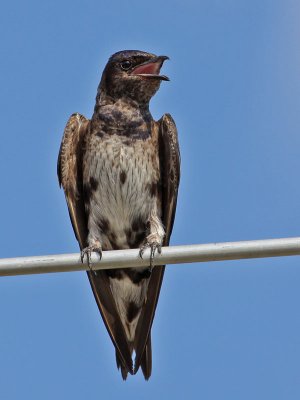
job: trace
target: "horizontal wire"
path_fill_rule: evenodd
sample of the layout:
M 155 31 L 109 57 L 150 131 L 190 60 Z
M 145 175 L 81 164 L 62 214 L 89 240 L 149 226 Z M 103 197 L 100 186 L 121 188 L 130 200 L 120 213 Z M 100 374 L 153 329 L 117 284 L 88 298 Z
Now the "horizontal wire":
M 300 255 L 300 237 L 288 238 L 231 242 L 187 245 L 163 247 L 161 254 L 156 254 L 154 260 L 154 265 L 189 263 L 244 259 Z M 82 263 L 79 252 L 71 254 L 66 254 L 12 258 L 0 259 L 0 276 L 9 276 L 20 275 L 89 270 L 87 262 Z M 143 253 L 143 260 L 139 255 L 139 249 L 128 249 L 124 250 L 104 251 L 103 252 L 101 261 L 98 254 L 92 252 L 92 270 L 104 269 L 127 268 L 149 266 L 150 254 L 149 248 Z

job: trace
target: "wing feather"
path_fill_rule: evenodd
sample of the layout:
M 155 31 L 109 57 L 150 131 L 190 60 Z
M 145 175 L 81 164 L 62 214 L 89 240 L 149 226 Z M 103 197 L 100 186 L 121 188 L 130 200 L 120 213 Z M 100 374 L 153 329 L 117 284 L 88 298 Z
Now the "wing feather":
M 76 113 L 71 115 L 65 128 L 63 137 L 59 152 L 57 168 L 58 177 L 60 186 L 63 187 L 73 228 L 81 249 L 86 246 L 87 230 L 87 220 L 84 205 L 82 186 L 82 162 L 84 143 L 89 123 L 89 120 L 80 114 Z

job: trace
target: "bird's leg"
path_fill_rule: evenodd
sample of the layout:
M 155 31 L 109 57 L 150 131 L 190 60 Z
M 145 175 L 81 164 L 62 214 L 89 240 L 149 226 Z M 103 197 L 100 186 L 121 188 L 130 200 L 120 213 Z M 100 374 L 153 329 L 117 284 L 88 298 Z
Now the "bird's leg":
M 86 256 L 89 269 L 92 271 L 93 270 L 92 266 L 92 262 L 91 258 L 92 252 L 97 252 L 101 261 L 102 255 L 102 246 L 103 244 L 102 231 L 100 230 L 94 215 L 93 213 L 90 213 L 88 220 L 88 228 L 87 247 L 83 248 L 81 252 L 81 261 L 84 262 L 84 257 Z M 96 271 L 93 272 L 96 274 Z
M 146 249 L 150 247 L 150 268 L 152 269 L 154 265 L 154 260 L 155 252 L 158 251 L 159 255 L 161 252 L 162 242 L 165 235 L 165 232 L 161 221 L 156 212 L 157 211 L 152 211 L 149 218 L 148 223 L 148 234 L 145 240 L 140 249 L 139 253 L 141 258 L 143 258 L 143 254 Z
M 93 270 L 92 268 L 91 253 L 94 252 L 98 253 L 101 261 L 102 255 L 102 248 L 100 240 L 95 239 L 90 241 L 89 242 L 89 246 L 85 247 L 81 252 L 81 258 L 82 264 L 84 261 L 84 257 L 86 256 L 89 269 L 92 271 Z

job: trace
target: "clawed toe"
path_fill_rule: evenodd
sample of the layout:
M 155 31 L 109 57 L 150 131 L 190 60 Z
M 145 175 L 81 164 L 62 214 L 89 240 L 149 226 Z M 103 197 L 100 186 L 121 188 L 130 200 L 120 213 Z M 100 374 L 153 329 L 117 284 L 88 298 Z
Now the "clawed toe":
M 153 242 L 151 243 L 147 241 L 147 242 L 144 243 L 140 249 L 139 254 L 142 259 L 143 259 L 143 255 L 145 250 L 148 248 L 150 248 L 150 264 L 151 270 L 154 266 L 154 259 L 156 250 L 159 254 L 161 254 L 161 250 L 162 248 L 161 243 L 157 242 Z
M 102 248 L 98 246 L 92 245 L 85 248 L 81 251 L 81 261 L 83 264 L 84 260 L 85 255 L 86 256 L 89 269 L 92 271 L 93 271 L 92 266 L 92 260 L 91 258 L 92 252 L 95 252 L 99 254 L 100 260 L 102 259 Z

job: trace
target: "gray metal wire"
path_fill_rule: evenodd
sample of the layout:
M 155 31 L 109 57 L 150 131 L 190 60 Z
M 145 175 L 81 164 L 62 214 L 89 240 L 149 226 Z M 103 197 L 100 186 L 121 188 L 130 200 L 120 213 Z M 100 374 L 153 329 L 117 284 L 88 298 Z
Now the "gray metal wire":
M 155 256 L 155 265 L 173 264 L 202 262 L 243 259 L 272 257 L 300 255 L 300 237 L 288 238 L 260 240 L 217 243 L 162 247 L 162 253 Z M 87 263 L 81 263 L 79 252 L 74 254 L 67 254 L 40 256 L 24 257 L 0 259 L 0 276 L 6 276 L 60 272 L 80 271 L 88 269 Z M 92 254 L 92 259 L 93 269 L 107 269 L 137 267 L 149 265 L 149 258 L 150 254 L 148 250 L 145 251 L 143 259 L 139 258 L 139 249 L 124 250 L 104 251 L 100 262 L 97 254 Z

